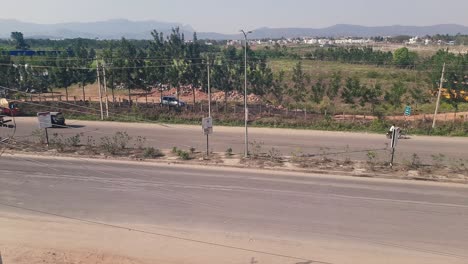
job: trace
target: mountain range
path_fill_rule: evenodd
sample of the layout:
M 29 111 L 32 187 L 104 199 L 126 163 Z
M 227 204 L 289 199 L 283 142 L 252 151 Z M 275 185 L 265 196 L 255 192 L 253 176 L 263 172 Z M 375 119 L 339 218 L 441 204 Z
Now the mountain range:
M 0 38 L 9 38 L 11 31 L 22 31 L 26 38 L 48 38 L 52 39 L 79 38 L 118 39 L 122 37 L 133 39 L 150 39 L 152 30 L 156 29 L 157 31 L 162 32 L 166 35 L 170 33 L 172 28 L 177 27 L 184 33 L 187 39 L 191 39 L 195 29 L 188 25 L 177 23 L 160 22 L 152 20 L 144 21 L 132 21 L 124 19 L 117 19 L 95 22 L 84 22 L 49 24 L 41 24 L 31 23 L 10 19 L 0 19 Z M 402 35 L 419 36 L 441 34 L 447 34 L 452 35 L 459 34 L 468 34 L 468 26 L 453 24 L 444 24 L 429 26 L 404 26 L 400 25 L 386 26 L 366 26 L 343 24 L 339 24 L 330 27 L 320 28 L 271 28 L 265 27 L 256 29 L 250 37 L 255 39 L 270 38 L 319 37 L 357 37 L 390 36 Z M 235 39 L 240 39 L 242 34 L 226 34 L 211 32 L 197 32 L 199 39 L 212 39 L 216 40 Z

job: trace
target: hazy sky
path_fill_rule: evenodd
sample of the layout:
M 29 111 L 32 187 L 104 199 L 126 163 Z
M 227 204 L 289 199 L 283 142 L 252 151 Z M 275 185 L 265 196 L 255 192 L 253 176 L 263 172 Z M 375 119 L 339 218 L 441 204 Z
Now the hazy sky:
M 124 18 L 132 20 L 155 20 L 167 22 L 178 22 L 191 25 L 198 31 L 209 32 L 232 33 L 237 32 L 240 28 L 279 27 L 322 27 L 341 23 L 365 25 L 429 25 L 447 23 L 456 23 L 468 26 L 468 0 L 319 0 L 180 0 L 31 0 L 13 1 L 1 0 L 0 11 L 0 18 L 10 18 L 28 22 L 47 23 L 96 21 L 117 18 Z

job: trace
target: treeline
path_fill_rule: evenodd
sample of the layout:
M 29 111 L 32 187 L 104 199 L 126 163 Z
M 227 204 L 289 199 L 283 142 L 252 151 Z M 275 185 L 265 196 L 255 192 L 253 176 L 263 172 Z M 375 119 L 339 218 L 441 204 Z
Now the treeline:
M 186 41 L 183 34 L 176 27 L 168 37 L 157 31 L 152 31 L 152 40 L 138 41 L 123 39 L 116 41 L 100 41 L 79 39 L 62 41 L 57 49 L 63 51 L 54 56 L 18 56 L 0 55 L 0 85 L 13 91 L 32 92 L 47 92 L 57 88 L 65 88 L 67 101 L 69 87 L 76 84 L 82 87 L 84 101 L 86 97 L 85 86 L 96 82 L 98 63 L 102 68 L 101 73 L 106 75 L 107 83 L 114 96 L 114 89 L 126 89 L 129 94 L 136 89 L 147 91 L 164 87 L 172 87 L 178 90 L 183 86 L 206 91 L 207 87 L 209 69 L 212 88 L 225 92 L 226 101 L 229 93 L 236 90 L 243 93 L 244 79 L 244 50 L 229 46 L 209 45 L 193 36 L 193 41 Z M 405 103 L 421 104 L 427 101 L 430 94 L 427 87 L 436 92 L 439 83 L 443 64 L 446 63 L 444 86 L 450 95 L 443 98 L 457 110 L 460 103 L 465 101 L 465 92 L 468 88 L 468 54 L 454 54 L 445 49 L 428 58 L 421 58 L 406 48 L 399 49 L 392 53 L 357 47 L 344 48 L 317 48 L 304 59 L 330 60 L 348 63 L 360 63 L 412 69 L 422 75 L 424 83 L 415 87 L 408 88 L 404 80 L 395 80 L 385 86 L 376 80 L 372 85 L 354 76 L 344 76 L 339 71 L 313 80 L 308 72 L 304 72 L 301 57 L 294 69 L 285 69 L 274 73 L 268 65 L 268 59 L 289 56 L 290 52 L 288 47 L 277 45 L 266 49 L 253 50 L 248 46 L 247 59 L 248 92 L 261 96 L 271 104 L 297 106 L 307 104 L 318 104 L 325 109 L 340 101 L 353 107 L 369 106 L 374 113 L 379 106 L 384 104 L 397 107 Z M 12 34 L 12 45 L 20 49 L 28 49 L 32 47 L 31 42 L 24 40 L 23 35 L 18 32 Z
M 361 47 L 334 47 L 332 48 L 318 48 L 311 52 L 306 53 L 305 56 L 308 59 L 345 62 L 346 63 L 364 63 L 378 65 L 391 65 L 393 62 L 393 54 L 390 52 L 385 52 L 373 49 L 369 47 L 359 48 Z
M 96 82 L 98 64 L 102 66 L 107 78 L 108 85 L 114 95 L 114 89 L 127 89 L 130 95 L 132 89 L 141 89 L 147 91 L 164 86 L 175 87 L 178 91 L 181 86 L 189 86 L 194 89 L 207 89 L 208 67 L 210 71 L 212 87 L 223 91 L 227 94 L 231 91 L 243 89 L 244 68 L 244 51 L 231 47 L 222 50 L 219 46 L 210 45 L 198 40 L 195 33 L 192 41 L 186 41 L 184 36 L 176 27 L 168 37 L 159 32 L 152 31 L 152 41 L 140 42 L 138 46 L 135 41 L 124 39 L 117 41 L 103 41 L 102 48 L 98 50 L 90 46 L 90 40 L 78 39 L 71 41 L 69 45 L 62 43 L 61 49 L 67 51 L 59 53 L 55 56 L 31 56 L 33 57 L 0 55 L 0 85 L 12 90 L 46 92 L 56 88 L 65 88 L 67 101 L 69 87 L 74 84 L 79 84 L 83 91 L 83 99 L 86 98 L 84 86 Z M 274 78 L 271 70 L 267 65 L 267 57 L 256 53 L 249 48 L 247 70 L 250 92 L 259 95 L 268 94 Z M 19 32 L 13 32 L 12 37 L 14 46 L 19 49 L 27 49 L 31 47 Z

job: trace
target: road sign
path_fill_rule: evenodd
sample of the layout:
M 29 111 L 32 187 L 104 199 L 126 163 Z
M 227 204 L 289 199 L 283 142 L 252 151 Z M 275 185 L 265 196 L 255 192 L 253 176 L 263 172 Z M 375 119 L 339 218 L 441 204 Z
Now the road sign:
M 207 117 L 202 119 L 202 128 L 205 135 L 208 135 L 213 133 L 213 122 L 211 117 Z
M 52 123 L 51 116 L 50 112 L 38 112 L 37 115 L 39 123 L 39 128 L 41 129 L 46 128 L 50 128 L 52 127 Z
M 410 116 L 411 114 L 412 108 L 410 106 L 406 106 L 405 109 L 404 115 L 406 116 Z

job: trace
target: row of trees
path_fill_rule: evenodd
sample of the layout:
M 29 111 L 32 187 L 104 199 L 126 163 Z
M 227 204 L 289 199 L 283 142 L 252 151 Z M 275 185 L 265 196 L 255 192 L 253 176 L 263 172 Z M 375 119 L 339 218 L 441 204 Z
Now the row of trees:
M 184 36 L 176 27 L 169 36 L 164 36 L 161 32 L 152 31 L 153 40 L 147 42 L 146 46 L 136 45 L 134 41 L 123 39 L 119 41 L 109 41 L 107 46 L 97 52 L 88 46 L 90 41 L 79 39 L 73 41 L 71 45 L 65 48 L 56 56 L 17 57 L 6 55 L 0 55 L 0 85 L 23 91 L 35 90 L 39 92 L 45 92 L 56 87 L 65 88 L 67 101 L 68 99 L 68 87 L 74 84 L 79 84 L 83 90 L 83 99 L 86 98 L 84 87 L 88 84 L 96 82 L 96 73 L 97 63 L 104 66 L 107 82 L 114 96 L 114 89 L 127 89 L 130 94 L 133 89 L 141 89 L 148 92 L 155 88 L 163 86 L 175 87 L 179 96 L 181 86 L 188 86 L 192 87 L 195 102 L 195 90 L 201 88 L 206 90 L 207 82 L 207 71 L 210 66 L 213 87 L 223 91 L 227 94 L 232 91 L 241 89 L 244 72 L 244 59 L 243 52 L 233 47 L 228 48 L 218 52 L 219 47 L 214 48 L 198 40 L 195 33 L 192 41 L 186 41 Z M 249 48 L 248 53 L 249 58 L 247 67 L 248 77 L 250 81 L 251 92 L 260 95 L 268 94 L 273 82 L 273 73 L 267 65 L 266 57 L 258 54 Z M 14 42 L 26 48 L 22 34 L 13 33 L 12 38 Z
M 192 41 L 186 41 L 183 34 L 176 27 L 169 36 L 165 36 L 160 32 L 152 31 L 153 39 L 145 44 L 129 40 L 107 41 L 105 46 L 97 51 L 88 45 L 93 41 L 79 39 L 66 42 L 71 44 L 63 48 L 57 56 L 39 57 L 15 57 L 7 55 L 0 55 L 0 85 L 23 91 L 35 90 L 45 92 L 56 87 L 65 88 L 68 100 L 68 87 L 78 83 L 83 89 L 83 100 L 86 96 L 84 86 L 96 82 L 96 72 L 97 62 L 104 67 L 108 84 L 114 95 L 114 89 L 127 89 L 130 96 L 132 90 L 139 89 L 147 91 L 164 86 L 174 87 L 179 91 L 180 87 L 187 86 L 192 88 L 195 102 L 195 89 L 202 89 L 206 91 L 207 85 L 208 68 L 210 68 L 212 87 L 225 92 L 225 100 L 231 91 L 243 91 L 244 67 L 244 51 L 233 47 L 212 47 L 198 40 L 195 33 Z M 277 45 L 268 52 L 248 49 L 248 60 L 247 71 L 249 83 L 249 92 L 262 96 L 274 104 L 299 104 L 310 103 L 319 104 L 325 101 L 336 101 L 338 97 L 344 103 L 356 106 L 370 105 L 373 112 L 382 101 L 397 107 L 408 101 L 405 96 L 409 97 L 411 102 L 422 103 L 427 99 L 427 91 L 420 87 L 408 88 L 406 83 L 400 80 L 394 80 L 389 88 L 376 81 L 369 83 L 352 76 L 344 76 L 338 72 L 312 80 L 311 76 L 303 71 L 302 61 L 298 62 L 293 69 L 274 73 L 268 65 L 268 54 L 273 53 L 278 54 L 287 53 L 287 49 Z M 377 51 L 367 48 L 321 48 L 312 56 L 352 63 L 388 64 L 400 67 L 410 67 L 423 73 L 427 82 L 424 87 L 437 88 L 443 63 L 447 64 L 445 87 L 452 97 L 446 100 L 458 110 L 458 104 L 465 100 L 464 92 L 467 88 L 468 82 L 466 67 L 468 63 L 468 55 L 454 54 L 447 51 L 441 51 L 414 67 L 414 61 L 418 59 L 416 54 L 403 47 L 393 53 Z M 16 33 L 12 36 L 17 45 L 27 45 L 21 35 Z

